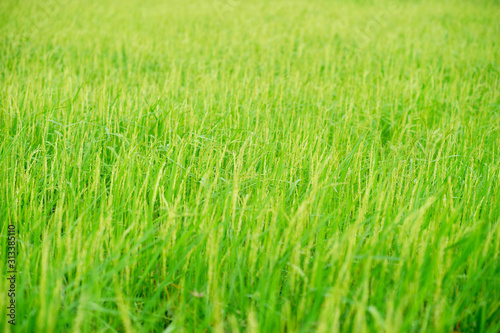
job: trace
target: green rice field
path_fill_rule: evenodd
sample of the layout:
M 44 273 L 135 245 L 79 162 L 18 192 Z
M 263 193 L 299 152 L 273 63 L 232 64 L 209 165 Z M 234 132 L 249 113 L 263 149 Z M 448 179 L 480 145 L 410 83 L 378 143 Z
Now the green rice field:
M 0 331 L 7 332 L 409 332 L 500 332 L 500 1 L 271 0 L 141 0 L 0 0 L 0 232 L 1 236 Z

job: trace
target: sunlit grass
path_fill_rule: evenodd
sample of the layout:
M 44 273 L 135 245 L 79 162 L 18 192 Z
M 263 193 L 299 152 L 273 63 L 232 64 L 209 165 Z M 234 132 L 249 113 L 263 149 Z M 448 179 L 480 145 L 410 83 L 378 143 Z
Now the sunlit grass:
M 235 332 L 352 331 L 423 332 L 500 331 L 500 148 L 500 8 L 495 1 L 339 2 L 325 1 L 166 1 L 53 1 L 49 3 L 8 0 L 0 4 L 0 211 L 2 237 L 13 222 L 18 228 L 17 332 Z M 7 306 L 7 282 L 0 284 L 0 309 Z M 2 313 L 0 327 L 12 330 Z M 2 238 L 3 257 L 7 238 Z

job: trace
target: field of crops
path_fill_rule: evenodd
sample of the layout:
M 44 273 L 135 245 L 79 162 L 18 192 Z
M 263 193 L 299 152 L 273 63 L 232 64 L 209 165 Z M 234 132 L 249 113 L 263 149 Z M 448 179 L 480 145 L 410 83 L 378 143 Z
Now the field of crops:
M 259 0 L 248 2 L 240 0 L 98 0 L 1 0 L 0 5 L 0 222 L 1 232 L 0 332 L 500 332 L 500 5 L 498 1 Z M 15 228 L 15 273 L 9 273 L 9 228 Z M 15 327 L 7 311 L 15 298 Z

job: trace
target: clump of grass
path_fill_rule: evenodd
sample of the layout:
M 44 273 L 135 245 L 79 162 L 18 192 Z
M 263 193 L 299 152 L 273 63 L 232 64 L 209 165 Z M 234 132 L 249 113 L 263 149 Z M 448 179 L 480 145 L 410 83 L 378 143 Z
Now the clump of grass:
M 348 2 L 312 1 L 200 2 L 129 1 L 65 1 L 46 9 L 40 2 L 2 1 L 0 24 L 0 211 L 2 236 L 11 222 L 18 227 L 17 332 L 125 332 L 280 331 L 495 332 L 500 330 L 500 192 L 500 166 L 499 7 L 495 1 Z M 0 283 L 0 307 L 5 309 L 7 283 Z M 0 326 L 7 331 L 13 329 L 1 315 Z

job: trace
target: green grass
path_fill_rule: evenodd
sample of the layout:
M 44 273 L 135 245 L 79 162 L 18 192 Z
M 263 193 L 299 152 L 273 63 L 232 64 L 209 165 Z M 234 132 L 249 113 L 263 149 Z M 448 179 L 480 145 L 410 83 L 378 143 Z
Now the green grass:
M 0 209 L 2 272 L 0 287 L 0 309 L 8 306 L 5 256 L 7 225 L 13 223 L 18 229 L 17 332 L 338 332 L 500 332 L 500 4 L 495 1 L 278 1 L 106 1 L 5 1 L 0 2 Z M 0 330 L 13 330 L 2 311 Z

